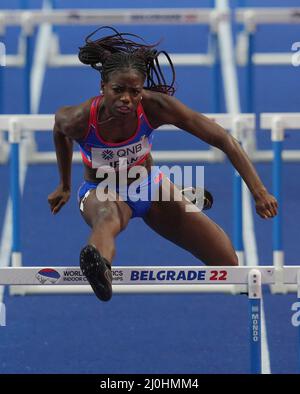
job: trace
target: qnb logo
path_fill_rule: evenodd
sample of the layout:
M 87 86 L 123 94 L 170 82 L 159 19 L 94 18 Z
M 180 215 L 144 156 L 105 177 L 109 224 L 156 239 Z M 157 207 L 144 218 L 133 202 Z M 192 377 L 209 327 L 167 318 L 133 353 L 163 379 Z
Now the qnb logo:
M 111 160 L 114 156 L 114 154 L 112 150 L 106 150 L 102 152 L 102 157 L 106 160 Z
M 300 302 L 296 302 L 292 304 L 291 310 L 294 311 L 296 312 L 292 315 L 291 322 L 294 327 L 299 327 L 300 325 Z
M 4 303 L 0 303 L 0 328 L 2 325 L 2 327 L 6 326 L 6 308 Z
M 296 67 L 300 66 L 300 42 L 294 42 L 292 45 L 291 49 L 294 53 L 295 52 L 292 56 L 292 64 L 295 68 Z
M 4 43 L 2 42 L 0 42 L 0 67 L 5 67 L 6 65 L 6 48 Z

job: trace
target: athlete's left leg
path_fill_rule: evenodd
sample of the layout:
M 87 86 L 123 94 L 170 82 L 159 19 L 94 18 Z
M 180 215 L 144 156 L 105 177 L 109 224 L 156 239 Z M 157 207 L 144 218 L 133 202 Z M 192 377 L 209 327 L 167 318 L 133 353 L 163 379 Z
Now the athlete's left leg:
M 160 195 L 166 195 L 170 189 L 170 201 L 162 201 L 162 197 L 159 201 L 153 201 L 150 209 L 144 219 L 145 223 L 162 236 L 190 252 L 195 256 L 208 265 L 229 265 L 233 266 L 238 265 L 238 260 L 230 240 L 224 231 L 219 226 L 200 211 L 195 212 L 187 212 L 189 206 L 195 207 L 187 199 L 180 199 L 181 192 L 172 184 L 168 178 L 164 177 L 160 186 Z

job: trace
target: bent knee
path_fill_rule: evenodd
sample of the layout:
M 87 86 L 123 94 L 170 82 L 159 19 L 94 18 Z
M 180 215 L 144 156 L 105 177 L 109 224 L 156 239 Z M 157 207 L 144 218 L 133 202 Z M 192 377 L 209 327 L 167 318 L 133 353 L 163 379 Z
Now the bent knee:
M 228 260 L 228 264 L 226 265 L 233 266 L 238 266 L 239 264 L 238 257 L 235 252 L 230 257 Z
M 100 226 L 105 225 L 110 225 L 114 226 L 119 224 L 119 220 L 115 207 L 110 204 L 106 204 L 104 203 L 96 209 L 92 217 L 92 227 Z
M 238 266 L 239 264 L 238 257 L 233 248 L 231 249 L 230 247 L 230 250 L 225 252 L 224 254 L 221 258 L 219 263 L 215 265 L 230 266 Z
M 225 252 L 224 253 L 224 250 L 217 253 L 213 253 L 213 255 L 203 259 L 200 258 L 206 265 L 211 266 L 238 266 L 239 264 L 238 258 L 234 250 Z
M 126 228 L 130 219 L 132 215 L 132 211 L 126 203 L 122 202 L 118 203 L 111 203 L 98 208 L 95 216 L 92 220 L 92 227 L 97 229 L 102 228 L 110 229 L 115 233 L 122 231 Z

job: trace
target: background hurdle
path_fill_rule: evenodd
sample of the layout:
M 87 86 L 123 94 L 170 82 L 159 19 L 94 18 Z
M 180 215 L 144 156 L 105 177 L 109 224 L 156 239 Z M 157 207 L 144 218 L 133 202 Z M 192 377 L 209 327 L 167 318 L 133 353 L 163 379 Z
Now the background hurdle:
M 294 53 L 290 47 L 291 52 L 282 53 L 278 52 L 272 53 L 256 53 L 256 38 L 255 33 L 260 26 L 273 24 L 282 25 L 300 25 L 300 8 L 295 7 L 291 8 L 285 7 L 272 7 L 268 8 L 264 7 L 246 7 L 244 8 L 237 8 L 235 12 L 235 19 L 238 24 L 242 24 L 243 29 L 239 34 L 237 40 L 236 52 L 237 64 L 245 68 L 246 76 L 245 87 L 245 112 L 255 113 L 254 102 L 255 83 L 254 74 L 254 66 L 276 66 L 276 65 L 292 67 L 292 60 Z M 273 157 L 273 150 L 266 150 L 256 149 L 255 134 L 251 146 L 250 156 L 253 161 L 272 161 Z M 289 149 L 282 152 L 282 158 L 286 161 L 299 161 L 300 157 L 300 149 Z
M 48 131 L 53 129 L 54 123 L 54 115 L 42 115 L 0 115 L 0 131 L 8 131 L 11 126 L 11 119 L 18 123 L 18 127 L 21 127 L 23 131 L 35 132 L 36 130 L 43 131 Z M 223 114 L 217 113 L 215 114 L 207 114 L 207 116 L 221 125 L 227 130 L 231 130 L 236 133 L 242 133 L 244 129 L 254 129 L 254 115 L 250 114 L 241 114 L 235 117 L 230 114 Z M 203 162 L 203 157 L 201 153 L 199 156 L 199 150 L 187 151 L 178 150 L 174 151 L 153 151 L 153 158 L 159 162 Z M 53 153 L 48 154 L 44 152 L 39 154 L 38 152 L 33 156 L 28 154 L 27 160 L 28 164 L 39 164 L 48 162 L 52 162 Z M 166 125 L 159 128 L 159 130 L 166 131 L 174 131 L 179 129 L 171 125 Z M 80 162 L 80 152 L 74 152 L 73 162 Z M 207 155 L 207 161 L 210 161 L 209 157 Z M 48 157 L 49 161 L 44 159 Z
M 282 162 L 283 142 L 285 138 L 285 130 L 287 129 L 294 130 L 299 129 L 300 121 L 300 113 L 263 113 L 260 117 L 260 125 L 262 129 L 267 129 L 271 131 L 271 138 L 273 146 L 273 153 L 274 157 L 273 164 L 273 193 L 278 201 L 280 209 L 279 208 L 278 215 L 274 218 L 273 235 L 273 264 L 276 269 L 277 279 L 278 277 L 277 283 L 273 286 L 271 286 L 271 290 L 275 293 L 283 293 L 289 291 L 296 291 L 295 286 L 285 286 L 282 280 L 284 261 L 282 220 L 283 210 L 282 206 L 283 202 L 282 195 L 282 178 L 283 174 L 282 167 Z

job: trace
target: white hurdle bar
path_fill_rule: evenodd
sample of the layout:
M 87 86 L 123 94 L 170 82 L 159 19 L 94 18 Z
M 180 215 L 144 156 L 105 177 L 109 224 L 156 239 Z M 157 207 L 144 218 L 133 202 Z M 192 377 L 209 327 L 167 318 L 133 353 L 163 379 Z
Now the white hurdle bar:
M 143 292 L 145 288 L 151 292 L 168 292 L 168 289 L 173 288 L 173 292 L 199 292 L 201 286 L 205 284 L 212 285 L 226 285 L 241 284 L 248 285 L 248 281 L 249 273 L 254 269 L 260 272 L 261 276 L 261 284 L 276 284 L 276 267 L 272 266 L 258 266 L 254 267 L 244 266 L 184 266 L 122 266 L 112 267 L 113 287 L 116 292 L 125 293 L 136 293 Z M 39 266 L 29 267 L 0 267 L 0 285 L 45 286 L 43 287 L 63 288 L 72 286 L 81 287 L 89 286 L 87 280 L 80 270 L 79 266 L 49 266 L 45 267 Z M 300 266 L 284 266 L 282 279 L 285 284 L 297 284 Z
M 271 287 L 272 292 L 277 293 L 283 293 L 287 291 L 294 291 L 296 290 L 294 286 L 285 286 L 282 279 L 284 264 L 284 256 L 282 230 L 282 184 L 282 164 L 283 142 L 285 138 L 285 130 L 300 130 L 300 113 L 262 113 L 260 116 L 260 125 L 261 129 L 267 129 L 271 131 L 271 138 L 273 146 L 273 172 L 272 176 L 273 180 L 273 193 L 277 200 L 279 205 L 278 215 L 273 220 L 273 264 L 277 271 L 278 283 Z
M 236 11 L 236 21 L 240 23 L 257 25 L 260 24 L 298 24 L 300 23 L 300 7 L 292 7 L 294 8 L 286 7 L 246 7 L 244 8 L 238 8 Z
M 0 115 L 0 131 L 7 131 L 11 130 L 12 126 L 22 131 L 46 131 L 53 130 L 54 122 L 54 115 Z M 216 149 L 217 155 L 212 155 L 212 151 L 202 150 L 185 150 L 153 151 L 153 158 L 158 162 L 200 162 L 204 161 L 211 162 L 222 161 L 224 156 L 222 152 Z M 228 130 L 238 130 L 241 132 L 244 130 L 254 130 L 255 118 L 253 114 L 240 114 L 236 116 L 228 114 L 207 114 L 206 116 L 215 121 Z M 56 163 L 56 155 L 54 151 L 49 152 L 31 152 L 28 156 L 28 163 L 32 164 L 49 163 Z M 177 127 L 170 125 L 166 125 L 159 128 L 160 131 L 180 131 Z M 73 158 L 73 162 L 81 162 L 81 157 L 79 152 L 75 152 Z
M 271 8 L 260 8 L 247 8 L 237 9 L 235 17 L 237 23 L 242 23 L 244 26 L 244 31 L 240 32 L 237 39 L 236 56 L 238 65 L 242 66 L 246 66 L 246 112 L 254 112 L 253 104 L 254 100 L 254 94 L 253 65 L 292 65 L 294 53 L 291 47 L 291 52 L 285 53 L 255 53 L 255 34 L 257 25 L 264 24 L 285 24 L 287 25 L 300 23 L 300 8 L 287 8 L 283 7 Z M 251 157 L 254 161 L 268 161 L 272 160 L 272 151 L 255 151 Z M 299 160 L 299 151 L 292 151 L 288 150 L 282 153 L 284 160 L 293 161 Z
M 280 7 L 272 8 L 274 7 L 267 8 L 261 7 L 237 8 L 235 15 L 236 22 L 243 24 L 247 34 L 240 36 L 244 43 L 249 49 L 249 35 L 253 34 L 256 30 L 257 25 L 265 24 L 283 24 L 287 25 L 300 23 L 300 8 L 294 8 Z M 256 65 L 292 65 L 292 58 L 293 52 L 287 53 L 250 53 L 251 61 Z M 238 46 L 238 63 L 241 65 L 245 65 L 247 61 L 247 57 L 244 56 L 245 52 L 244 45 Z
M 192 8 L 171 9 L 167 8 L 161 9 L 150 8 L 148 9 L 103 9 L 105 10 L 93 9 L 37 10 L 10 10 L 0 11 L 0 32 L 3 34 L 7 26 L 21 26 L 27 36 L 31 35 L 35 27 L 44 23 L 48 23 L 52 25 L 62 25 L 71 26 L 80 25 L 119 24 L 133 25 L 140 24 L 144 25 L 163 24 L 171 25 L 178 24 L 209 24 L 214 27 L 219 20 L 223 20 L 228 16 L 223 13 L 217 12 L 209 8 L 196 9 Z M 78 59 L 77 55 L 64 55 L 60 54 L 57 37 L 53 34 L 48 60 L 48 65 L 54 67 L 69 66 L 85 66 Z M 179 66 L 186 65 L 202 65 L 209 66 L 213 64 L 214 60 L 211 54 L 191 54 L 170 54 L 174 64 Z M 24 52 L 17 55 L 9 55 L 8 59 L 8 65 L 13 65 L 19 67 L 25 65 Z M 166 60 L 162 58 L 161 65 L 167 64 Z
M 254 112 L 254 93 L 255 85 L 253 75 L 253 65 L 287 65 L 291 66 L 293 62 L 293 56 L 296 54 L 292 50 L 288 53 L 255 53 L 255 37 L 256 27 L 262 24 L 266 25 L 271 24 L 282 24 L 280 25 L 300 24 L 300 8 L 288 8 L 284 7 L 270 8 L 260 8 L 241 8 L 236 10 L 235 18 L 236 22 L 244 25 L 244 30 L 239 35 L 237 42 L 237 63 L 241 66 L 246 66 L 246 96 L 245 98 L 246 104 L 245 108 L 246 112 Z M 273 161 L 273 150 L 261 150 L 253 149 L 250 156 L 253 161 Z M 294 150 L 287 149 L 282 152 L 282 157 L 284 161 L 300 161 L 300 149 Z
M 129 267 L 116 267 L 112 268 L 113 280 L 113 292 L 117 294 L 141 293 L 146 294 L 177 293 L 199 293 L 203 284 L 221 286 L 221 283 L 231 284 L 241 284 L 247 286 L 247 291 L 249 303 L 249 313 L 248 317 L 250 353 L 250 372 L 257 374 L 262 372 L 261 337 L 261 312 L 262 284 L 276 284 L 275 268 L 266 266 L 254 267 L 230 267 L 168 266 L 159 267 L 155 266 L 146 267 L 136 266 Z M 87 287 L 84 283 L 88 282 L 78 267 L 24 267 L 16 268 L 6 267 L 0 269 L 0 285 L 12 285 L 20 287 L 48 287 L 52 289 L 56 287 L 64 288 L 74 284 L 81 288 Z M 288 284 L 292 283 L 298 285 L 298 300 L 300 293 L 300 266 L 291 266 L 283 268 L 283 281 Z
M 50 23 L 53 25 L 96 25 L 103 24 L 107 25 L 112 24 L 150 25 L 161 24 L 206 24 L 212 19 L 224 20 L 229 18 L 228 13 L 221 13 L 209 8 L 133 8 L 105 9 L 101 10 L 97 9 L 75 9 L 54 10 L 14 10 L 0 10 L 0 26 L 13 25 L 20 25 L 35 26 L 44 23 Z

